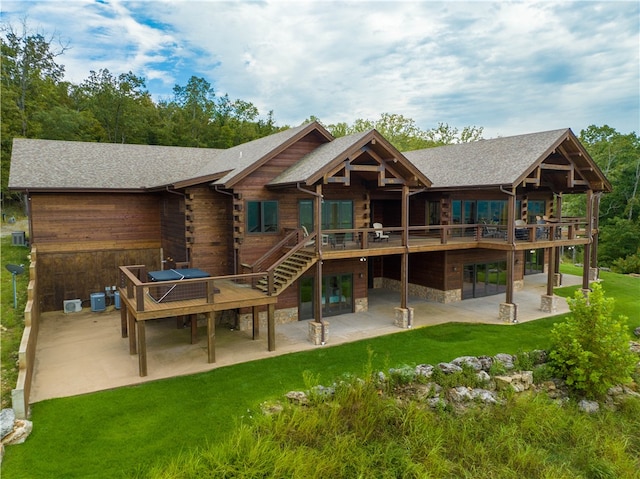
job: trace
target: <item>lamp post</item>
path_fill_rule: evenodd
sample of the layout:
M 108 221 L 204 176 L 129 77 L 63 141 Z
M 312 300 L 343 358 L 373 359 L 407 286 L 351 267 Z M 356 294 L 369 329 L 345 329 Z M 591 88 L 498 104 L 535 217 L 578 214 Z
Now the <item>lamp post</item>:
M 16 280 L 16 276 L 23 273 L 24 269 L 23 265 L 7 264 L 6 266 L 7 270 L 11 272 L 12 276 L 13 289 L 14 309 L 18 308 L 17 307 L 17 301 Z

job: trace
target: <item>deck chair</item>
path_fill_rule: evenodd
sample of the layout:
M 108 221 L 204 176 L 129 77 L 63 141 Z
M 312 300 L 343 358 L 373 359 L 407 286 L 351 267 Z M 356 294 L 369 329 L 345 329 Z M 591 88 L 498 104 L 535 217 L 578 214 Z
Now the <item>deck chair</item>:
M 383 225 L 380 223 L 373 223 L 374 233 L 375 235 L 373 239 L 375 241 L 389 240 L 389 235 L 384 233 L 383 230 Z
M 303 234 L 305 238 L 308 238 L 310 236 L 306 226 L 302 225 Z M 311 240 L 310 240 L 305 243 L 305 247 L 315 245 L 315 240 L 313 239 Z
M 521 219 L 519 219 L 515 221 L 515 238 L 518 240 L 528 240 L 529 238 L 529 232 L 525 225 L 527 225 L 525 221 Z

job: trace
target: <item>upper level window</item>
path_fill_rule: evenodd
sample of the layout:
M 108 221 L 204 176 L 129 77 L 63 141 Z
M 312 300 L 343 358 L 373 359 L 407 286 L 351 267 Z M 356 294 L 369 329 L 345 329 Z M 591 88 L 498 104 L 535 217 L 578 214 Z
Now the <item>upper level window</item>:
M 278 201 L 247 201 L 247 228 L 249 233 L 274 233 L 278 231 Z

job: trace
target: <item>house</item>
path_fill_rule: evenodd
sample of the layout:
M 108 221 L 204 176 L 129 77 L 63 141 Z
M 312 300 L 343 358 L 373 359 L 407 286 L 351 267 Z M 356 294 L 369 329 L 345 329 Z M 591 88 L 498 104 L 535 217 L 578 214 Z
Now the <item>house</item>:
M 182 309 L 179 313 L 234 311 L 239 328 L 259 330 L 261 318 L 267 318 L 270 337 L 277 322 L 311 319 L 310 340 L 324 342 L 325 317 L 366 310 L 372 288 L 388 288 L 398 291 L 397 324 L 411 326 L 410 294 L 441 302 L 461 301 L 474 297 L 496 294 L 496 313 L 506 321 L 518 321 L 513 295 L 531 272 L 548 272 L 547 294 L 541 298 L 541 309 L 554 309 L 553 285 L 558 281 L 559 248 L 583 244 L 585 252 L 583 288 L 596 273 L 599 196 L 612 186 L 569 128 L 401 153 L 375 129 L 336 139 L 315 121 L 225 150 L 21 139 L 14 139 L 9 187 L 26 194 L 29 216 L 29 238 L 38 258 L 36 301 L 40 311 L 61 310 L 64 301 L 77 298 L 87 301 L 91 294 L 117 284 L 123 297 L 123 336 L 128 327 L 162 315 L 175 315 L 176 309 L 153 314 L 144 309 L 142 294 L 148 271 L 168 269 L 185 262 L 211 275 L 199 310 Z M 582 196 L 586 204 L 587 218 L 563 217 L 562 200 L 567 194 Z M 234 302 L 212 292 L 227 280 L 257 294 Z M 536 215 L 550 219 L 543 225 L 536 222 Z

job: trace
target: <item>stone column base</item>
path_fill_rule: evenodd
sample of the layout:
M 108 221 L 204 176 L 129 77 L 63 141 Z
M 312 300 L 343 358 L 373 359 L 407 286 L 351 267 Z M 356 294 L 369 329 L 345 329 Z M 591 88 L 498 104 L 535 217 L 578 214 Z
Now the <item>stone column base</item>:
M 599 268 L 595 268 L 591 267 L 593 268 L 589 268 L 589 280 L 592 281 L 598 281 L 599 277 Z
M 315 345 L 323 345 L 328 342 L 329 332 L 329 324 L 326 320 L 322 323 L 314 321 L 310 321 L 309 323 L 308 338 L 311 343 Z M 323 339 L 323 323 L 324 325 L 324 342 Z
M 540 307 L 541 311 L 548 313 L 553 313 L 557 312 L 557 301 L 558 297 L 553 295 L 541 295 L 541 305 Z
M 517 323 L 517 305 L 513 303 L 501 303 L 499 307 L 499 320 L 511 323 Z
M 554 276 L 554 287 L 560 287 L 562 284 L 562 273 L 555 273 Z
M 395 316 L 394 325 L 403 329 L 410 329 L 413 325 L 413 320 L 414 308 L 406 308 L 394 307 L 395 312 Z

